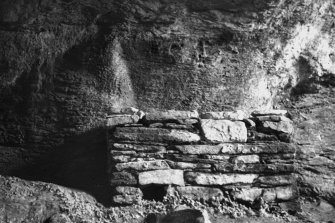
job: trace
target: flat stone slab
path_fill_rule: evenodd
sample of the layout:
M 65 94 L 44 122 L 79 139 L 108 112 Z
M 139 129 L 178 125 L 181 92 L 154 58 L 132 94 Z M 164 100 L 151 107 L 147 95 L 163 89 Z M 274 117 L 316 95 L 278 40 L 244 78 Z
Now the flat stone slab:
M 170 187 L 167 191 L 167 195 L 174 196 L 179 195 L 180 197 L 184 197 L 188 199 L 195 200 L 205 200 L 203 201 L 217 200 L 221 201 L 223 198 L 223 192 L 218 188 L 207 187 L 191 186 L 186 186 L 184 187 Z
M 131 115 L 125 114 L 122 114 L 118 115 L 112 115 L 107 117 L 107 127 L 112 127 L 123 124 L 133 124 L 138 122 L 140 118 L 138 115 Z
M 204 134 L 205 139 L 212 143 L 231 142 L 246 142 L 247 140 L 247 129 L 244 122 L 237 121 L 233 122 L 228 120 L 219 120 L 205 119 L 201 119 L 201 127 Z
M 214 112 L 210 112 L 202 113 L 200 116 L 201 119 L 207 119 L 220 120 L 224 120 L 239 121 L 244 119 L 248 117 L 246 115 L 243 111 L 237 110 L 239 111 L 230 111 Z
M 174 148 L 183 154 L 193 154 L 197 155 L 202 154 L 219 154 L 221 151 L 221 146 L 215 145 L 177 145 L 179 146 L 174 146 Z
M 113 135 L 116 140 L 123 141 L 145 142 L 168 143 L 194 143 L 200 141 L 200 137 L 198 134 L 192 133 L 188 131 L 182 130 L 167 129 L 159 128 L 133 127 L 116 127 Z
M 146 114 L 145 119 L 148 121 L 162 121 L 173 120 L 188 119 L 195 118 L 193 119 L 198 119 L 199 117 L 199 115 L 197 111 L 184 111 L 172 110 L 168 110 L 166 111 L 157 111 L 151 112 Z
M 167 161 L 171 168 L 176 169 L 206 169 L 210 169 L 211 167 L 211 165 L 210 164 L 202 163 L 194 163 L 184 162 L 180 162 L 168 161 L 167 159 Z
M 282 115 L 282 116 L 287 114 L 287 110 L 266 110 L 264 111 L 255 111 L 251 113 L 253 117 L 254 116 L 259 116 L 274 115 Z
M 235 157 L 232 159 L 232 163 L 238 164 L 245 163 L 260 163 L 260 159 L 259 155 L 242 155 L 240 156 Z
M 180 170 L 175 170 L 171 169 L 169 170 L 159 170 L 143 172 L 139 173 L 139 184 L 142 185 L 154 184 L 163 185 L 176 185 L 183 186 L 185 185 L 184 178 L 184 171 Z
M 192 172 L 188 172 L 186 173 L 185 174 L 185 180 L 189 183 L 199 185 L 218 185 L 239 184 L 250 184 L 254 182 L 258 177 L 260 175 L 256 174 L 218 174 L 206 173 Z
M 134 162 L 122 163 L 118 163 L 114 166 L 117 171 L 130 170 L 142 171 L 153 170 L 164 169 L 168 169 L 170 168 L 166 161 L 162 160 L 157 160 L 153 161 L 144 161 Z
M 292 175 L 283 175 L 275 176 L 271 175 L 273 176 L 263 176 L 258 178 L 256 182 L 260 184 L 262 186 L 281 186 L 292 185 L 295 181 Z
M 127 144 L 124 144 L 114 143 L 112 148 L 114 149 L 121 150 L 129 150 L 139 152 L 145 152 L 164 153 L 166 152 L 166 148 L 164 146 L 146 145 Z

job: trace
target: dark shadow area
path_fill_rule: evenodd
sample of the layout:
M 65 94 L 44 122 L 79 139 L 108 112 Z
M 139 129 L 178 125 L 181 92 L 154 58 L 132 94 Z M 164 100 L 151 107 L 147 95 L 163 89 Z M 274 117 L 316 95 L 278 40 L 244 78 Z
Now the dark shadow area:
M 166 189 L 164 185 L 158 185 L 152 184 L 142 187 L 141 189 L 143 193 L 143 199 L 147 200 L 162 201 L 167 192 L 166 193 Z
M 19 177 L 26 180 L 41 181 L 55 184 L 86 192 L 93 196 L 101 203 L 106 206 L 111 206 L 111 197 L 107 195 L 111 194 L 111 189 L 108 183 L 107 168 L 107 160 L 106 133 L 104 128 L 98 128 L 77 136 L 72 136 L 70 139 L 66 140 L 64 144 L 41 156 L 33 163 L 23 167 L 13 172 L 12 176 Z

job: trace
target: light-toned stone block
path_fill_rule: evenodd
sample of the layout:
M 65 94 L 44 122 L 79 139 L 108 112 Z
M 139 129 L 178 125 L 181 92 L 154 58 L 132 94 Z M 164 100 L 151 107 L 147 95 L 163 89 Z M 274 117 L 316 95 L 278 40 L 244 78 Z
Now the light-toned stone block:
M 185 175 L 185 180 L 189 183 L 199 185 L 217 185 L 238 184 L 250 184 L 254 182 L 257 178 L 259 174 L 219 174 L 207 173 L 191 172 L 187 172 Z
M 183 186 L 185 185 L 184 178 L 184 172 L 181 170 L 175 170 L 169 169 L 171 170 L 159 170 L 143 172 L 139 173 L 139 184 L 142 185 L 154 184 L 165 185 L 176 185 Z
M 213 143 L 230 142 L 246 142 L 247 140 L 247 129 L 244 122 L 242 122 L 238 121 L 234 122 L 227 120 L 220 120 L 202 119 L 201 122 L 201 127 L 205 137 L 208 141 Z

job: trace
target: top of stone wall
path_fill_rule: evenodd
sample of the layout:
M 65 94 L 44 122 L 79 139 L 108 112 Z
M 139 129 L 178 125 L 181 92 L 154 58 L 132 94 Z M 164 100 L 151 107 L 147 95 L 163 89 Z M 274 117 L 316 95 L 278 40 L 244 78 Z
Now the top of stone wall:
M 141 121 L 148 123 L 163 122 L 174 121 L 176 122 L 184 120 L 194 119 L 198 120 L 199 119 L 225 120 L 236 121 L 242 121 L 251 118 L 262 121 L 266 121 L 279 122 L 287 119 L 287 110 L 278 110 L 256 111 L 252 112 L 250 116 L 242 111 L 241 110 L 233 111 L 223 111 L 198 113 L 196 110 L 190 111 L 170 110 L 145 112 L 135 108 L 129 107 L 131 108 L 124 108 L 118 113 L 113 114 L 107 117 L 107 126 L 110 127 L 123 124 L 135 124 Z

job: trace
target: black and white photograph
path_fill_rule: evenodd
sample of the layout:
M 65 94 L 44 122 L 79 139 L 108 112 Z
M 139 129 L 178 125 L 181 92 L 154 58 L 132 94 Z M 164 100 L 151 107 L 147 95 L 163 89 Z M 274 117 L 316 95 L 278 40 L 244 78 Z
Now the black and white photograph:
M 287 223 L 335 223 L 335 0 L 0 0 L 0 223 Z

